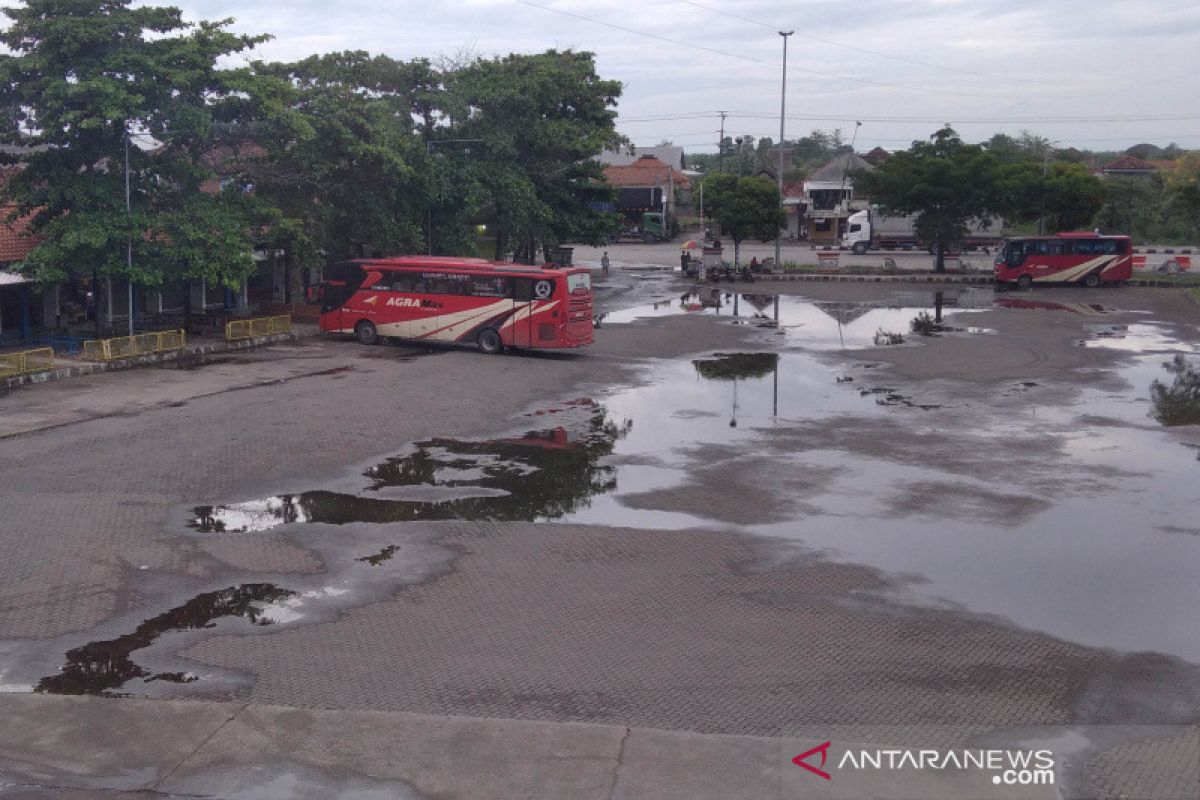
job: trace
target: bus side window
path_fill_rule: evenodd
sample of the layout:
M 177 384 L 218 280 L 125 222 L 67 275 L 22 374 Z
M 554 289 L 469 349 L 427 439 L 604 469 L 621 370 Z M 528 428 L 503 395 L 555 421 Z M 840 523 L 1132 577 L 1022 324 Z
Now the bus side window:
M 505 277 L 472 276 L 469 282 L 468 290 L 470 295 L 480 297 L 508 298 L 512 296 L 512 290 L 511 281 Z
M 1094 251 L 1093 248 L 1093 242 L 1089 240 L 1077 240 L 1072 243 L 1071 253 L 1074 255 L 1092 255 Z
M 392 275 L 391 291 L 410 293 L 415 290 L 417 281 L 417 276 L 412 273 L 397 272 Z
M 1101 240 L 1096 243 L 1098 247 L 1097 252 L 1101 252 L 1106 255 L 1115 255 L 1118 251 L 1118 242 L 1115 240 L 1109 239 L 1107 240 Z
M 447 295 L 462 295 L 467 293 L 467 281 L 464 276 L 452 276 L 430 279 L 429 293 Z
M 533 279 L 529 278 L 513 278 L 513 295 L 514 299 L 522 301 L 528 301 L 534 299 L 533 289 L 534 283 Z

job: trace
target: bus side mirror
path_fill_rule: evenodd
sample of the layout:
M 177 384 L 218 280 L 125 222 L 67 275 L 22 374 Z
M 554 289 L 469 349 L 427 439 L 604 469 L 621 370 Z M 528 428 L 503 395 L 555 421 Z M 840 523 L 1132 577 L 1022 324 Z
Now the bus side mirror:
M 324 286 L 321 284 L 316 284 L 308 287 L 306 291 L 306 299 L 309 304 L 313 304 L 320 303 L 324 297 Z

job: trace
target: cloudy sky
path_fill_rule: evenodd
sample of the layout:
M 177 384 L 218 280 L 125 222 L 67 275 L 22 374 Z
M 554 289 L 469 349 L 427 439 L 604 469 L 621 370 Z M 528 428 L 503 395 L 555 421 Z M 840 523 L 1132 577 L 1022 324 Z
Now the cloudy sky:
M 1117 150 L 1142 141 L 1200 149 L 1200 3 L 1195 0 L 869 0 L 658 0 L 443 0 L 435 3 L 379 0 L 190 0 L 178 3 L 190 19 L 234 17 L 237 31 L 273 34 L 276 38 L 259 49 L 259 57 L 282 60 L 343 49 L 364 49 L 401 59 L 467 52 L 490 55 L 568 47 L 596 52 L 601 75 L 623 81 L 619 127 L 635 144 L 651 145 L 667 138 L 694 151 L 715 150 L 720 110 L 728 110 L 727 135 L 778 136 L 782 51 L 778 29 L 795 30 L 788 51 L 787 135 L 841 127 L 848 139 L 861 119 L 856 149 L 901 148 L 950 121 L 967 140 L 980 140 L 996 132 L 1030 131 L 1070 147 Z

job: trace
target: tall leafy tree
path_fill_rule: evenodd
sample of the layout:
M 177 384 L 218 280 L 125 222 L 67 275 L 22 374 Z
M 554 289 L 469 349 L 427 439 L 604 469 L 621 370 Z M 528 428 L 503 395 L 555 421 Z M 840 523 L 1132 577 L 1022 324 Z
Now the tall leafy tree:
M 924 142 L 916 142 L 906 151 L 897 152 L 873 171 L 860 171 L 853 175 L 856 189 L 893 214 L 916 214 L 916 232 L 921 239 L 936 246 L 936 271 L 944 272 L 944 252 L 962 241 L 968 231 L 967 224 L 972 220 L 986 221 L 1002 204 L 997 192 L 998 164 L 997 158 L 981 146 L 964 143 L 951 127 L 945 126 Z
M 532 262 L 540 248 L 548 253 L 555 245 L 569 241 L 600 245 L 615 228 L 613 217 L 591 209 L 593 202 L 612 198 L 612 192 L 603 181 L 603 167 L 594 159 L 603 149 L 616 147 L 623 141 L 615 129 L 615 106 L 621 92 L 621 83 L 599 77 L 592 53 L 550 50 L 544 53 L 475 60 L 448 77 L 451 97 L 446 126 L 435 131 L 434 139 L 476 140 L 455 175 L 474 186 L 467 194 L 477 203 L 477 214 L 487 221 L 495 239 L 496 258 L 511 250 L 521 261 Z
M 780 206 L 777 184 L 762 176 L 738 178 L 725 174 L 716 174 L 704 181 L 706 210 L 718 224 L 722 232 L 734 241 L 734 266 L 740 266 L 740 245 L 744 240 L 753 238 L 765 242 L 773 239 L 786 221 L 785 213 Z
M 22 169 L 6 182 L 2 192 L 21 214 L 33 212 L 30 228 L 44 239 L 21 268 L 42 282 L 58 281 L 81 268 L 154 286 L 172 278 L 205 278 L 215 283 L 235 285 L 253 270 L 253 235 L 260 217 L 253 195 L 234 185 L 231 191 L 218 191 L 219 165 L 209 156 L 223 145 L 239 140 L 255 110 L 256 77 L 247 69 L 218 69 L 219 59 L 251 48 L 266 38 L 236 35 L 226 30 L 230 21 L 186 23 L 177 8 L 133 6 L 130 0 L 28 0 L 2 11 L 11 21 L 0 37 L 11 53 L 0 57 L 0 107 L 12 109 L 2 135 L 7 142 L 33 148 Z M 125 157 L 128 145 L 132 213 L 126 213 Z M 132 268 L 125 260 L 132 246 Z
M 1179 221 L 1181 232 L 1193 242 L 1200 237 L 1200 153 L 1193 152 L 1180 159 L 1176 167 L 1167 180 L 1170 208 Z
M 1107 188 L 1101 179 L 1091 174 L 1084 165 L 1075 163 L 1046 163 L 1028 160 L 1023 160 L 1001 166 L 998 173 L 996 209 L 1008 221 L 1031 223 L 1041 221 L 1044 232 L 1068 231 L 1089 226 L 1107 199 Z
M 403 62 L 357 50 L 310 57 L 294 63 L 255 63 L 256 74 L 278 80 L 285 86 L 281 102 L 292 112 L 258 137 L 266 156 L 255 174 L 255 190 L 279 209 L 279 220 L 267 234 L 272 250 L 281 254 L 289 277 L 294 267 L 358 257 L 405 253 L 425 249 L 423 222 L 430 185 L 420 127 L 434 124 L 440 79 L 426 61 Z

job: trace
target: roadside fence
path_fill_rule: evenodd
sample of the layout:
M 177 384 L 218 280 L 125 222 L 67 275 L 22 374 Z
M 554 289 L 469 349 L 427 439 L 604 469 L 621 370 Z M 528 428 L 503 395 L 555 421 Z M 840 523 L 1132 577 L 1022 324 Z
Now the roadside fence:
M 182 330 L 170 330 L 145 333 L 131 336 L 97 340 L 88 340 L 83 343 L 83 353 L 85 358 L 96 361 L 109 361 L 181 349 L 186 345 L 186 333 Z
M 227 341 L 232 341 L 276 334 L 292 332 L 292 319 L 290 315 L 276 315 L 278 316 L 245 319 L 231 320 L 226 323 L 225 330 L 225 337 Z
M 30 350 L 7 353 L 0 353 L 0 378 L 14 377 L 30 373 L 53 370 L 54 366 L 54 352 L 52 348 L 40 348 Z

